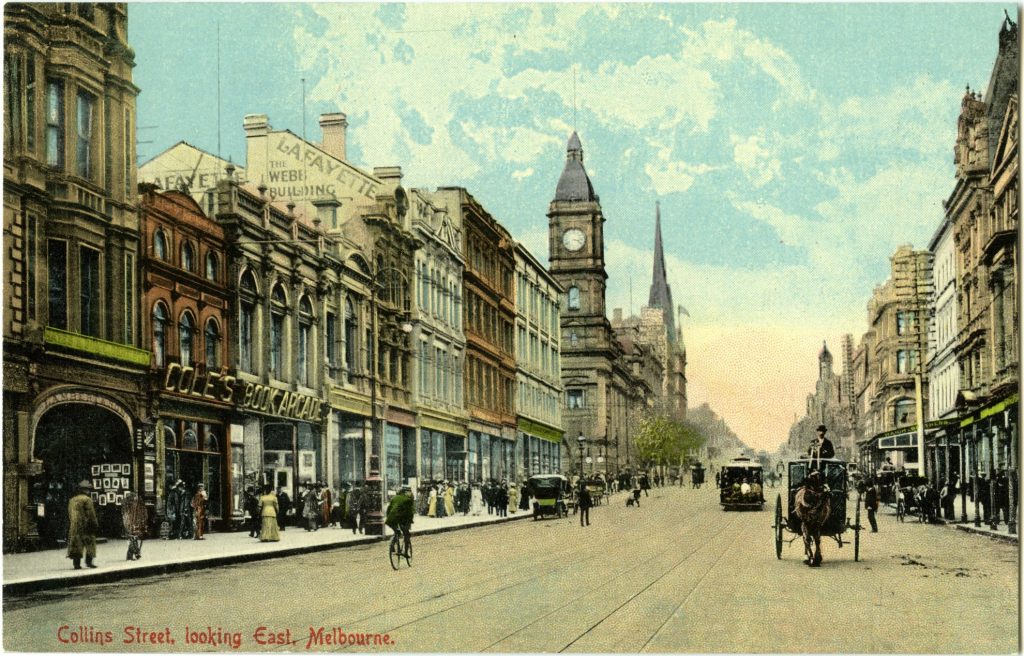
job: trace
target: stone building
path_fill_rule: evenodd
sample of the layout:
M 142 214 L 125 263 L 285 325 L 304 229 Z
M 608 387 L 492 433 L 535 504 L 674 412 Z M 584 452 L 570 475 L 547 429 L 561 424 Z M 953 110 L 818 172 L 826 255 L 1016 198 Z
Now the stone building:
M 416 292 L 413 297 L 412 332 L 414 355 L 412 363 L 414 399 L 418 415 L 418 476 L 423 480 L 466 480 L 468 475 L 467 422 L 464 399 L 463 365 L 466 349 L 466 339 L 463 329 L 463 299 L 462 278 L 464 266 L 461 212 L 449 213 L 444 199 L 422 190 L 412 190 L 410 194 L 412 227 L 422 245 L 416 252 Z
M 818 379 L 815 386 L 815 391 L 807 396 L 805 415 L 795 422 L 791 428 L 787 443 L 787 451 L 794 455 L 804 454 L 816 435 L 818 425 L 825 425 L 828 429 L 828 435 L 839 458 L 849 459 L 855 447 L 853 398 L 845 386 L 846 374 L 853 369 L 852 349 L 846 348 L 842 349 L 851 359 L 844 358 L 842 374 L 836 374 L 834 366 L 834 357 L 827 346 L 824 342 L 818 357 Z M 851 336 L 843 335 L 843 344 L 845 348 L 852 340 Z
M 562 397 L 560 355 L 560 315 L 559 306 L 562 290 L 547 271 L 523 245 L 517 243 L 515 247 L 516 329 L 515 351 L 517 394 L 516 405 L 518 438 L 517 476 L 520 480 L 534 474 L 558 472 L 561 468 L 562 416 Z
M 140 333 L 138 263 L 139 252 L 135 181 L 136 86 L 132 83 L 133 52 L 127 41 L 127 5 L 123 3 L 5 4 L 4 9 L 4 306 L 3 435 L 4 439 L 3 530 L 5 552 L 54 544 L 65 536 L 66 503 L 80 479 L 111 479 L 116 466 L 118 489 L 142 490 L 140 471 L 151 424 L 146 403 L 147 374 L 150 360 Z M 100 498 L 101 534 L 113 537 L 122 534 L 117 506 L 120 492 Z
M 586 454 L 579 450 L 596 445 L 606 454 L 606 466 L 615 472 L 629 466 L 630 422 L 639 418 L 639 412 L 634 412 L 634 389 L 622 348 L 606 315 L 606 273 L 604 257 L 603 225 L 605 220 L 599 200 L 583 165 L 583 148 L 575 131 L 568 141 L 566 161 L 549 208 L 549 270 L 552 277 L 565 292 L 561 303 L 561 345 L 562 383 L 565 393 L 563 424 L 565 431 L 562 456 L 564 469 L 578 468 L 579 459 Z
M 226 247 L 223 228 L 201 210 L 191 197 L 180 191 L 159 192 L 151 185 L 143 185 L 139 203 L 140 236 L 144 246 L 140 259 L 142 332 L 151 347 L 149 405 L 157 439 L 145 455 L 144 498 L 155 500 L 158 517 L 164 515 L 166 491 L 179 479 L 185 482 L 189 497 L 202 482 L 209 495 L 208 517 L 222 524 L 229 523 L 233 515 L 242 518 L 242 479 L 232 480 L 233 463 L 229 434 L 234 412 L 234 375 L 229 373 L 228 346 L 232 341 L 230 322 L 232 298 L 228 291 Z
M 894 466 L 921 469 L 923 465 L 919 458 L 916 403 L 919 388 L 925 417 L 928 407 L 926 370 L 924 360 L 927 350 L 927 325 L 925 320 L 932 292 L 932 254 L 928 251 L 915 251 L 909 246 L 900 246 L 890 259 L 891 276 L 885 283 L 876 287 L 868 304 L 867 322 L 868 328 L 854 357 L 855 392 L 858 400 L 857 417 L 857 446 L 862 464 L 875 470 L 889 457 Z
M 463 325 L 466 341 L 464 364 L 464 399 L 468 412 L 468 467 L 470 480 L 502 479 L 514 476 L 516 471 L 516 368 L 513 342 L 515 316 L 514 279 L 515 268 L 514 243 L 509 233 L 466 189 L 455 187 L 444 187 L 435 191 L 435 198 L 443 199 L 449 214 L 462 226 L 464 265 L 462 280 Z

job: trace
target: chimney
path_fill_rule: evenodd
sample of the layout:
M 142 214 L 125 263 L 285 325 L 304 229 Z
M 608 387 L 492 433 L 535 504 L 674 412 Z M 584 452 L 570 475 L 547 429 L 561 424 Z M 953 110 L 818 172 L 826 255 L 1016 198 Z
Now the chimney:
M 244 116 L 243 125 L 247 138 L 252 137 L 265 136 L 270 131 L 270 125 L 266 114 L 249 114 Z
M 373 167 L 373 175 L 381 181 L 386 186 L 391 185 L 398 186 L 403 176 L 402 171 L 400 166 L 386 166 L 382 167 Z
M 342 161 L 347 161 L 346 154 L 346 131 L 348 126 L 346 114 L 339 112 L 321 114 L 319 121 L 322 132 L 322 150 Z

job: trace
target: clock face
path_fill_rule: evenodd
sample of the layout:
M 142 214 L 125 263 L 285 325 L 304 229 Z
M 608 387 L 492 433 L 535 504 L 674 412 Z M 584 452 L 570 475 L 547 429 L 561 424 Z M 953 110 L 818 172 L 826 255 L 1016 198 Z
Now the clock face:
M 573 228 L 566 231 L 563 235 L 563 244 L 568 251 L 578 251 L 584 246 L 586 239 L 585 235 L 580 229 Z

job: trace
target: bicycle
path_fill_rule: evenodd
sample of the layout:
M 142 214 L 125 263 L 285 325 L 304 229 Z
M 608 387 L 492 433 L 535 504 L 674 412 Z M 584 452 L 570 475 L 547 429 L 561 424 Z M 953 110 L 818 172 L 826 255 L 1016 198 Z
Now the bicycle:
M 389 560 L 391 565 L 394 570 L 398 570 L 402 558 L 405 559 L 407 566 L 411 567 L 412 547 L 408 529 L 394 530 L 389 546 Z M 399 534 L 404 535 L 404 552 L 403 545 L 399 540 Z
M 896 513 L 896 517 L 899 522 L 903 522 L 906 514 L 906 509 L 904 500 L 901 498 L 897 500 Z

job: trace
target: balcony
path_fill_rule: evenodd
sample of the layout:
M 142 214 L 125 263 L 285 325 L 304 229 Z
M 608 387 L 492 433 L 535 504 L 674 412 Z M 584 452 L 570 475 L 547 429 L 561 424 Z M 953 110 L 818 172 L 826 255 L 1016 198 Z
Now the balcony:
M 1001 230 L 993 233 L 983 248 L 982 263 L 990 266 L 1003 247 L 1015 245 L 1017 240 L 1017 230 Z
M 46 327 L 44 333 L 44 342 L 48 345 L 56 346 L 81 353 L 114 361 L 148 368 L 151 358 L 150 352 L 127 345 L 111 342 L 93 337 L 69 332 L 51 327 Z

